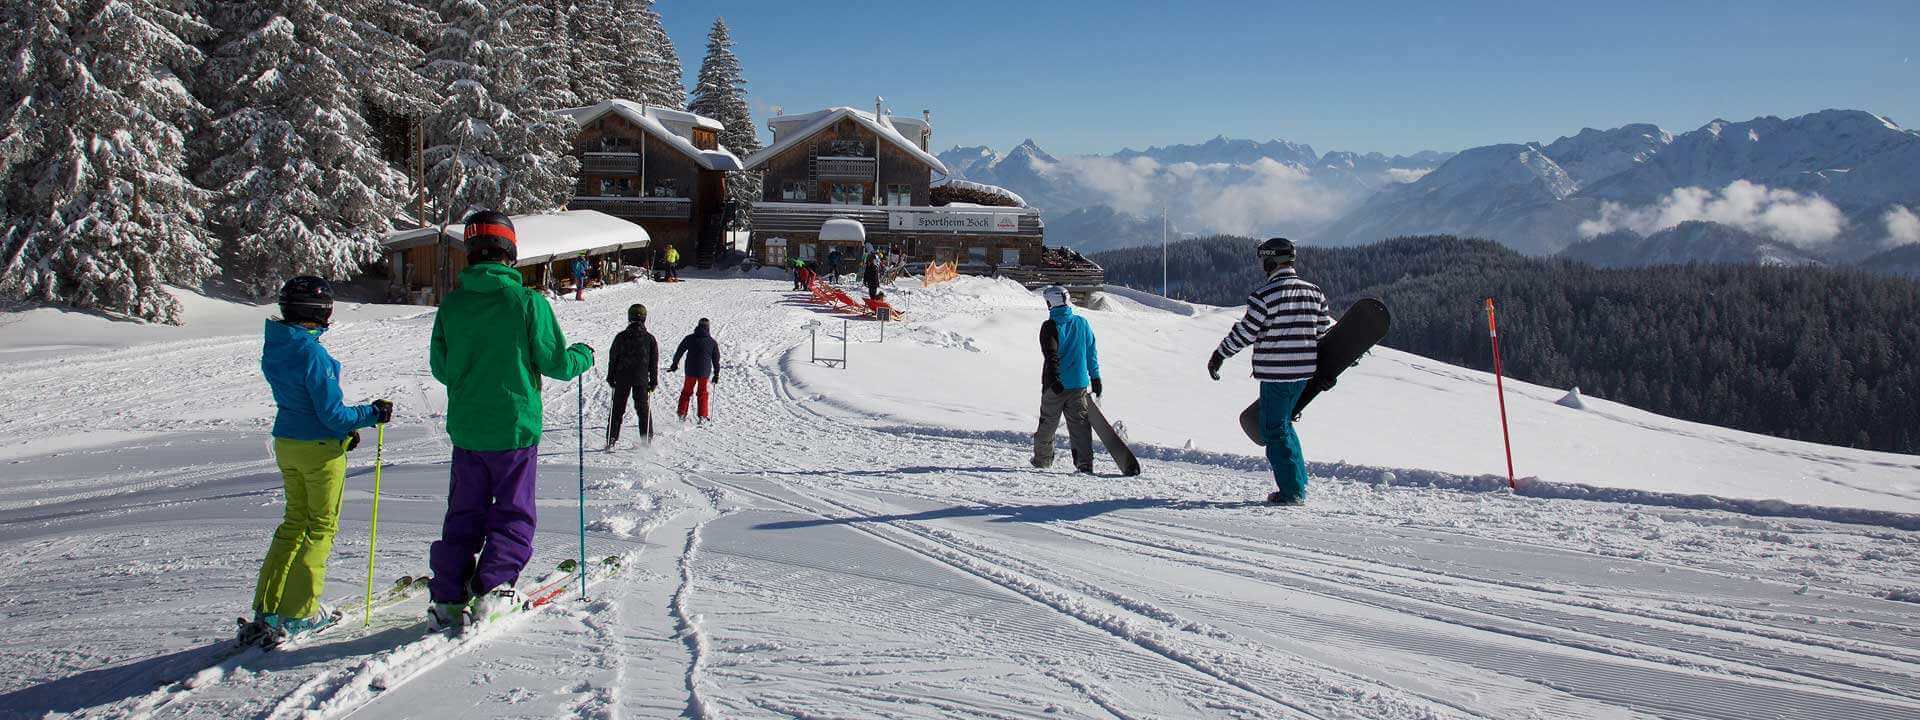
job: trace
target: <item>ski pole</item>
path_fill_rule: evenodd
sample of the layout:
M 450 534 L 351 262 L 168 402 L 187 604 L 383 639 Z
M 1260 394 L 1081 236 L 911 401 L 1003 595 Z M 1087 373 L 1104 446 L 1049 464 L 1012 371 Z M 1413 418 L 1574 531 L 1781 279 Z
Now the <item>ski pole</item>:
M 587 585 L 585 509 L 584 464 L 584 388 L 585 374 L 583 373 L 577 381 L 578 407 L 578 431 L 579 483 L 578 487 L 579 527 L 579 569 L 582 599 L 586 599 Z
M 365 604 L 363 614 L 363 626 L 370 626 L 370 618 L 373 595 L 373 582 L 375 566 L 375 550 L 377 546 L 377 529 L 381 482 L 383 466 L 384 432 L 385 423 L 376 424 L 376 456 L 374 486 L 371 517 Z

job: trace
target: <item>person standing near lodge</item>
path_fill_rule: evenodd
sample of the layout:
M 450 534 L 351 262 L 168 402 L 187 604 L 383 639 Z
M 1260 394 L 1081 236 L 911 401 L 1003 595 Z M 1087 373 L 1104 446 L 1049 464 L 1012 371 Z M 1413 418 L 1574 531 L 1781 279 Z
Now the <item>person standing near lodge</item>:
M 679 279 L 677 273 L 677 268 L 680 261 L 680 254 L 676 247 L 669 244 L 665 251 L 665 270 L 668 282 L 677 282 Z
M 272 644 L 324 628 L 338 621 L 337 613 L 320 602 L 343 494 L 348 451 L 358 445 L 358 429 L 390 421 L 393 405 L 384 399 L 362 406 L 344 406 L 339 380 L 341 368 L 319 341 L 329 324 L 333 301 L 330 285 L 322 278 L 301 275 L 286 282 L 279 294 L 280 317 L 266 321 L 261 366 L 277 408 L 272 430 L 274 459 L 283 477 L 286 501 L 282 523 L 276 528 L 258 575 L 251 622 L 240 624 L 238 642 Z
M 695 330 L 681 341 L 672 360 L 670 372 L 679 371 L 683 358 L 686 363 L 685 375 L 677 406 L 679 419 L 684 422 L 687 418 L 691 400 L 697 395 L 699 420 L 703 423 L 710 418 L 710 384 L 717 384 L 720 361 L 720 351 L 716 340 L 712 337 L 709 319 L 703 318 L 698 321 Z
M 1225 360 L 1249 346 L 1253 346 L 1252 375 L 1260 381 L 1261 426 L 1268 458 L 1278 489 L 1267 497 L 1271 504 L 1304 505 L 1308 480 L 1302 449 L 1292 422 L 1293 410 L 1316 371 L 1319 340 L 1332 325 L 1322 289 L 1300 278 L 1294 266 L 1296 254 L 1294 244 L 1286 238 L 1271 238 L 1257 249 L 1267 280 L 1247 297 L 1247 312 L 1221 342 L 1208 361 L 1208 372 L 1215 381 Z
M 588 264 L 586 252 L 577 257 L 572 265 L 572 272 L 575 284 L 576 294 L 576 301 L 584 301 L 584 290 L 586 285 L 588 273 Z
M 656 340 L 646 328 L 647 308 L 637 303 L 630 306 L 628 313 L 629 326 L 617 335 L 613 342 L 608 363 L 607 381 L 612 389 L 613 403 L 606 443 L 607 450 L 612 451 L 617 443 L 629 395 L 634 399 L 639 429 L 645 439 L 651 440 L 653 433 L 650 398 L 657 385 L 658 348 Z
M 830 249 L 827 260 L 828 262 L 828 268 L 826 274 L 830 282 L 838 278 L 842 254 L 841 250 L 837 246 Z
M 797 256 L 788 259 L 787 264 L 792 273 L 794 285 L 793 290 L 798 291 L 806 289 L 806 285 L 804 276 L 805 270 L 805 261 Z
M 1043 288 L 1042 294 L 1049 308 L 1049 318 L 1040 328 L 1039 339 L 1043 360 L 1041 407 L 1038 427 L 1033 437 L 1034 451 L 1031 463 L 1036 468 L 1050 468 L 1054 459 L 1054 441 L 1061 418 L 1065 418 L 1076 473 L 1092 474 L 1093 470 L 1092 432 L 1089 416 L 1089 392 L 1098 397 L 1102 389 L 1095 336 L 1086 320 L 1073 313 L 1068 292 L 1058 284 Z
M 464 233 L 469 265 L 460 275 L 460 284 L 442 302 L 432 329 L 429 360 L 433 377 L 447 387 L 446 431 L 453 446 L 449 497 L 440 539 L 430 546 L 430 618 L 438 629 L 457 629 L 471 622 L 485 622 L 519 601 L 513 586 L 532 555 L 536 521 L 535 495 L 539 444 L 543 432 L 542 376 L 563 381 L 578 377 L 594 364 L 593 350 L 584 343 L 567 344 L 545 296 L 523 287 L 521 273 L 512 266 L 518 250 L 513 222 L 503 213 L 484 209 L 468 216 Z
M 863 276 L 864 283 L 867 288 L 869 299 L 878 297 L 881 278 L 879 259 L 876 255 L 868 257 L 864 267 Z

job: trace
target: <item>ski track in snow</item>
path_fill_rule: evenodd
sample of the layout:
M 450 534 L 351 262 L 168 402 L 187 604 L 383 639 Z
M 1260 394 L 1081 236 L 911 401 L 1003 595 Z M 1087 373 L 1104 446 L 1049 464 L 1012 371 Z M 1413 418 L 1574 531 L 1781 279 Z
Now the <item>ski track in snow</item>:
M 621 555 L 625 572 L 595 585 L 587 602 L 569 600 L 457 639 L 422 634 L 419 600 L 389 607 L 309 645 L 209 662 L 245 599 L 278 507 L 278 481 L 264 447 L 268 408 L 253 337 L 176 342 L 0 366 L 0 381 L 23 392 L 0 399 L 0 462 L 26 477 L 0 483 L 0 580 L 18 592 L 0 602 L 0 718 L 361 717 L 1250 717 L 1381 718 L 1533 717 L 1920 718 L 1920 604 L 1920 536 L 1899 514 L 1720 502 L 1683 494 L 1538 485 L 1517 495 L 1481 491 L 1488 480 L 1419 469 L 1314 464 L 1314 506 L 1288 511 L 1245 502 L 1267 485 L 1257 459 L 1140 445 L 1146 476 L 1087 478 L 1025 468 L 1025 432 L 950 430 L 909 417 L 866 415 L 793 382 L 809 309 L 783 305 L 785 281 L 722 280 L 616 288 L 554 305 L 568 336 L 605 346 L 633 301 L 650 304 L 653 331 L 669 349 L 698 316 L 712 317 L 727 356 L 712 423 L 694 428 L 674 420 L 664 371 L 654 445 L 586 455 L 590 556 Z M 389 432 L 378 575 L 422 566 L 443 506 L 446 455 L 440 387 L 417 366 L 431 315 L 342 325 L 326 341 L 346 366 L 347 396 L 401 398 L 401 423 Z M 575 385 L 548 382 L 537 568 L 574 554 Z M 328 596 L 350 597 L 365 578 L 365 449 L 355 454 Z M 926 294 L 896 338 L 966 353 L 945 321 L 1027 300 L 986 294 L 965 301 Z M 587 435 L 603 433 L 608 393 L 598 367 L 587 376 Z M 1475 382 L 1423 366 L 1439 384 Z M 52 562 L 74 569 L 61 578 L 34 570 Z M 129 586 L 164 600 L 138 608 Z

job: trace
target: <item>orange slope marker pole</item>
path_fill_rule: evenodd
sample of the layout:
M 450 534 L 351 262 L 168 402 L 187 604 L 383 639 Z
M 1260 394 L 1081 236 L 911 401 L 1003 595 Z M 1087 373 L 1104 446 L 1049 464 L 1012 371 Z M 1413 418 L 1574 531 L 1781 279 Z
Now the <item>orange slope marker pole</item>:
M 1499 407 L 1503 440 L 1505 447 L 1506 458 L 1510 490 L 1517 490 L 1511 450 L 1511 443 L 1507 417 L 1504 401 L 1503 369 L 1498 337 L 1494 299 L 1488 296 L 1485 301 L 1496 382 L 1496 391 Z

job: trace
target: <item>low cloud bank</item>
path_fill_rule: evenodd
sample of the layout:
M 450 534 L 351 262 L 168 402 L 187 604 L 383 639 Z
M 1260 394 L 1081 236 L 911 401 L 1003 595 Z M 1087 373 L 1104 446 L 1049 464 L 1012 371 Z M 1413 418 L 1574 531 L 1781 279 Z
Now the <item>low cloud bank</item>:
M 1676 188 L 1659 202 L 1650 206 L 1631 207 L 1611 202 L 1603 203 L 1599 218 L 1581 222 L 1578 230 L 1584 238 L 1619 230 L 1628 230 L 1643 235 L 1649 235 L 1689 221 L 1708 221 L 1731 226 L 1807 248 L 1831 242 L 1846 229 L 1847 219 L 1837 206 L 1817 194 L 1809 195 L 1785 189 L 1776 189 L 1744 180 L 1736 180 L 1718 191 L 1697 187 Z M 1907 217 L 1914 220 L 1913 232 L 1920 237 L 1920 220 L 1908 212 Z M 1889 218 L 1890 233 L 1894 222 Z

